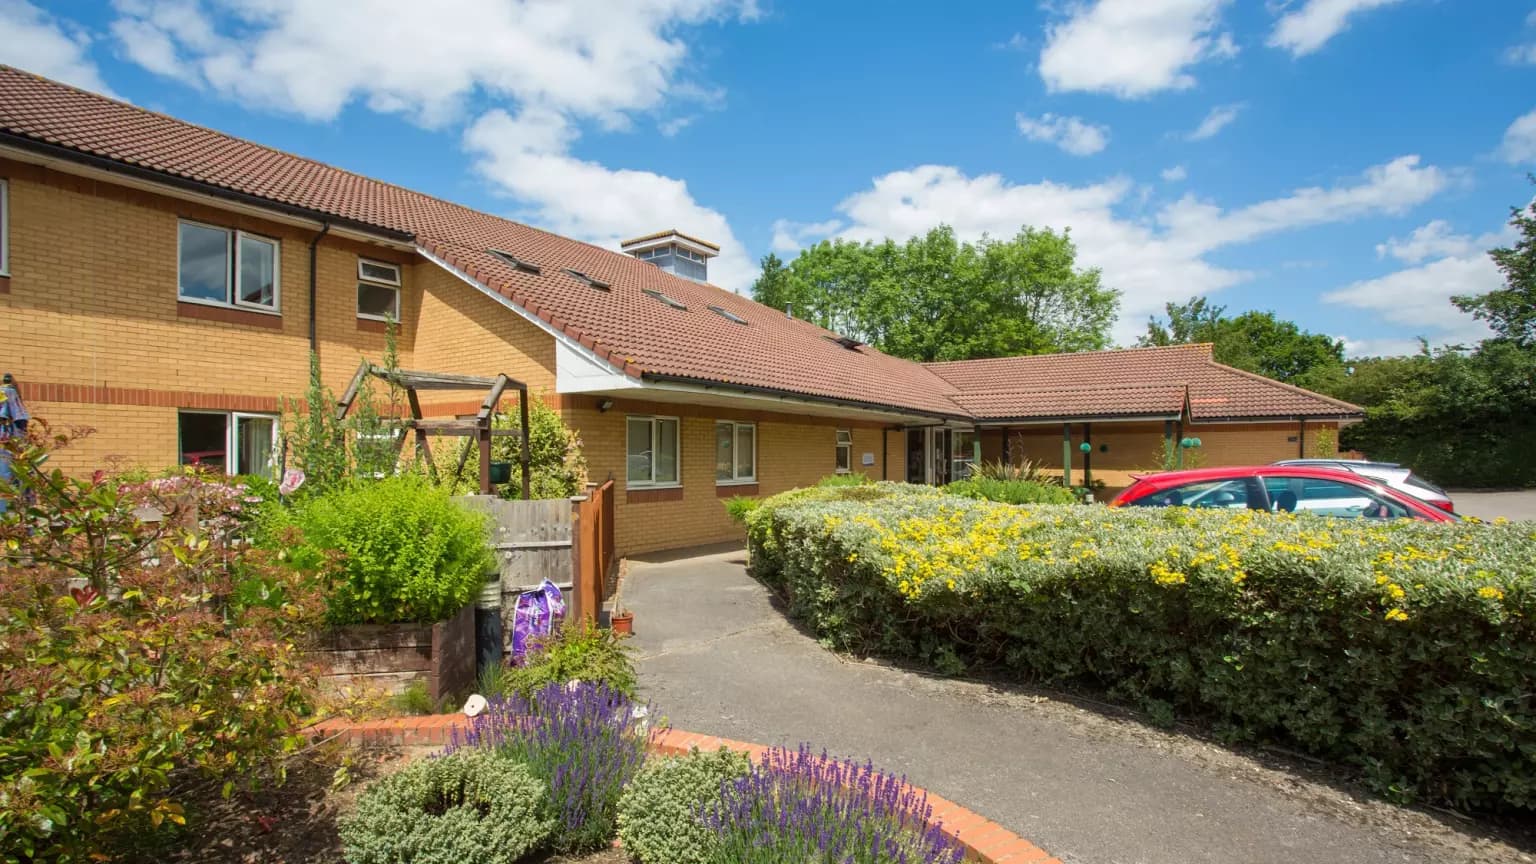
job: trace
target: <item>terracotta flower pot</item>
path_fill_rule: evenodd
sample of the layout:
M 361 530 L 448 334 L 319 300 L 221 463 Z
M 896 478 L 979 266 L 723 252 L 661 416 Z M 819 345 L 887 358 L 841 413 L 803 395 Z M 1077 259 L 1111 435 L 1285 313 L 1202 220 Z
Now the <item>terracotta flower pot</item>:
M 610 626 L 616 633 L 628 635 L 633 633 L 633 612 L 626 612 L 615 614 L 610 617 Z

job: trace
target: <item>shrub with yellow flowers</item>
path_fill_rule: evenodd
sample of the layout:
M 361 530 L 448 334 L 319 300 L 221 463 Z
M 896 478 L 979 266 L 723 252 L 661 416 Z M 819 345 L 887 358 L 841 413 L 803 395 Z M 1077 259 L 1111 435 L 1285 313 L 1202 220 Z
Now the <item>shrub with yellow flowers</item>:
M 1371 786 L 1396 799 L 1421 798 L 1486 810 L 1536 811 L 1536 529 L 1528 524 L 1433 524 L 1410 521 L 1349 520 L 1247 511 L 1011 505 L 949 496 L 929 487 L 881 483 L 857 487 L 796 490 L 767 500 L 747 517 L 752 573 L 784 598 L 790 612 L 838 650 L 913 658 L 946 672 L 972 671 L 1095 688 L 1163 717 L 1200 718 L 1229 740 L 1277 742 L 1356 769 Z

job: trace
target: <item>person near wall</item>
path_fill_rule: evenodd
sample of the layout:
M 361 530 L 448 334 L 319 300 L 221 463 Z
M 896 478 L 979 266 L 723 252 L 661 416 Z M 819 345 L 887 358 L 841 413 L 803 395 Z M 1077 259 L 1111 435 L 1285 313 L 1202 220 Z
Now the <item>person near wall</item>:
M 11 457 L 10 451 L 2 446 L 5 442 L 12 438 L 25 436 L 30 416 L 21 397 L 17 383 L 11 373 L 5 373 L 0 380 L 0 482 L 8 483 L 12 480 Z M 0 513 L 4 513 L 7 505 L 6 500 L 0 499 Z

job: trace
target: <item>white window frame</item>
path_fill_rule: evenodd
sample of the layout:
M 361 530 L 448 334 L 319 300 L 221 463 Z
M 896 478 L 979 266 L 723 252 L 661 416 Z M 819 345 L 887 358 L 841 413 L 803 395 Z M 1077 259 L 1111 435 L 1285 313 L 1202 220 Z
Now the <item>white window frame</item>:
M 625 467 L 626 489 L 655 489 L 678 488 L 682 487 L 682 465 L 681 458 L 682 436 L 680 417 L 663 415 L 625 415 Z M 646 481 L 629 479 L 628 460 L 630 455 L 629 442 L 629 426 L 631 421 L 648 421 L 651 426 L 652 454 L 650 461 L 651 479 Z M 674 463 L 677 468 L 677 481 L 655 481 L 656 462 L 655 448 L 660 439 L 659 424 L 664 422 L 675 423 L 674 448 Z
M 980 439 L 976 429 L 972 428 L 954 428 L 949 431 L 950 440 L 949 444 L 950 452 L 949 478 L 951 482 L 969 477 L 974 470 L 978 460 L 977 455 L 979 448 Z M 970 448 L 962 454 L 958 448 L 959 439 L 963 435 L 969 435 L 972 439 Z M 964 477 L 960 476 L 963 468 Z
M 392 315 L 383 316 L 362 312 L 359 307 L 355 315 L 359 319 L 399 323 L 400 313 L 402 282 L 402 274 L 401 265 L 359 257 L 358 262 L 358 281 L 360 285 L 365 284 L 372 286 L 392 289 L 394 293 L 394 307 Z M 363 268 L 365 263 L 373 266 L 389 268 L 395 273 L 394 281 L 365 276 Z
M 178 433 L 177 449 L 179 462 L 183 448 L 180 438 L 180 416 L 186 414 L 217 416 L 223 417 L 225 421 L 225 476 L 238 476 L 239 419 L 265 419 L 273 421 L 271 441 L 269 443 L 273 457 L 274 476 L 279 465 L 277 457 L 281 434 L 281 415 L 258 412 L 240 412 L 194 409 L 177 409 Z M 277 476 L 270 478 L 276 480 Z
M 0 178 L 0 276 L 10 276 L 9 242 L 10 226 L 9 199 L 9 184 L 7 178 Z
M 277 316 L 281 316 L 281 241 L 277 238 L 190 219 L 179 219 L 177 225 L 177 298 L 178 302 L 222 308 L 233 308 Z M 225 273 L 225 301 L 221 302 L 202 298 L 185 297 L 181 293 L 181 228 L 183 224 L 219 231 L 225 235 L 226 257 L 230 264 Z M 239 296 L 239 276 L 241 268 L 242 238 L 247 238 L 270 245 L 273 251 L 273 302 L 271 306 L 245 302 Z
M 836 453 L 834 464 L 834 473 L 841 474 L 848 474 L 853 472 L 853 437 L 851 429 L 836 429 L 835 447 Z M 847 453 L 846 462 L 846 467 L 837 466 L 838 459 L 843 453 Z
M 730 427 L 732 431 L 732 478 L 722 479 L 716 474 L 716 486 L 750 485 L 757 483 L 758 432 L 757 423 L 719 420 L 715 423 L 717 434 L 720 427 Z M 739 450 L 742 429 L 751 429 L 752 447 L 751 472 L 750 476 L 742 476 L 738 474 L 738 466 L 736 456 Z

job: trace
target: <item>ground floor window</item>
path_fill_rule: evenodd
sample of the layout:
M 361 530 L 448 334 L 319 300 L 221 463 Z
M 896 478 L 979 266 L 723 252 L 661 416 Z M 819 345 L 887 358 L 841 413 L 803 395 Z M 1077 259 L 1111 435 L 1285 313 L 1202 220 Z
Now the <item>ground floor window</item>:
M 274 415 L 197 411 L 180 411 L 178 415 L 179 464 L 201 467 L 215 472 L 229 474 L 251 474 L 275 477 L 277 460 L 278 420 Z
M 852 455 L 853 443 L 851 430 L 838 429 L 836 433 L 836 450 L 835 473 L 849 473 L 852 469 Z
M 679 420 L 673 417 L 631 416 L 626 419 L 626 472 L 627 486 L 631 488 L 650 486 L 674 486 L 680 483 Z
M 721 484 L 755 482 L 756 438 L 756 424 L 719 421 L 716 425 L 716 481 Z
M 970 476 L 978 459 L 979 440 L 974 429 L 956 429 L 950 431 L 951 453 L 950 480 L 964 479 Z

